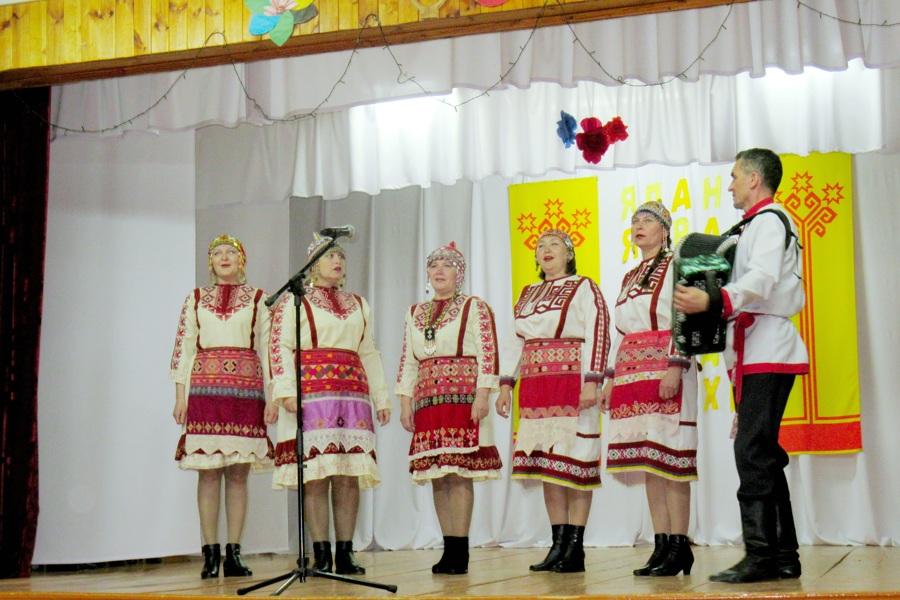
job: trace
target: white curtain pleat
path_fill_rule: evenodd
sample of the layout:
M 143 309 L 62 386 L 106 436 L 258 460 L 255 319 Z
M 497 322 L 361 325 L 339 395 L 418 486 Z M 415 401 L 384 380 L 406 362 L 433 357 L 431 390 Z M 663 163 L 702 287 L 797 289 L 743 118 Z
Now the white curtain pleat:
M 799 4 L 792 0 L 761 0 L 756 2 L 639 16 L 522 31 L 487 34 L 409 44 L 316 55 L 190 70 L 146 120 L 136 121 L 106 135 L 141 129 L 179 130 L 214 123 L 231 126 L 246 121 L 258 124 L 314 111 L 328 112 L 374 102 L 447 93 L 456 88 L 489 89 L 527 88 L 538 82 L 553 82 L 567 87 L 585 81 L 616 87 L 623 78 L 632 83 L 660 83 L 682 75 L 685 81 L 696 82 L 703 76 L 746 73 L 759 78 L 772 66 L 797 75 L 808 67 L 843 71 L 851 60 L 859 57 L 868 68 L 890 68 L 900 66 L 900 40 L 892 28 L 873 25 L 900 22 L 900 3 L 883 0 L 820 0 Z M 60 101 L 53 121 L 77 131 L 110 128 L 153 104 L 182 73 L 165 73 L 65 85 L 56 90 Z M 263 115 L 244 94 L 242 80 L 250 97 L 262 106 Z

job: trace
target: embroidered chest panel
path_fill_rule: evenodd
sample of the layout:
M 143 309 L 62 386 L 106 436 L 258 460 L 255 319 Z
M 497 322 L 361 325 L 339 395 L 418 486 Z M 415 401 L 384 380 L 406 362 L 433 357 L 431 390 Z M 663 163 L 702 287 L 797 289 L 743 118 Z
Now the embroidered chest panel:
M 428 321 L 434 321 L 433 326 L 435 330 L 440 330 L 442 327 L 458 318 L 467 299 L 465 296 L 458 296 L 447 304 L 441 303 L 426 302 L 419 304 L 414 315 L 413 324 L 418 331 L 423 332 L 430 323 Z
M 313 306 L 327 312 L 340 320 L 347 320 L 360 306 L 354 295 L 335 288 L 313 288 L 305 297 L 308 302 Z
M 625 279 L 619 296 L 617 300 L 617 306 L 626 302 L 627 300 L 646 295 L 649 296 L 656 294 L 659 287 L 664 280 L 671 258 L 671 256 L 660 261 L 648 279 L 646 285 L 642 287 L 641 283 L 654 262 L 650 260 L 642 263 L 628 274 Z
M 216 285 L 200 288 L 198 307 L 207 310 L 221 320 L 225 321 L 241 310 L 254 304 L 255 288 L 248 285 Z
M 536 314 L 541 314 L 546 312 L 562 310 L 569 300 L 575 293 L 582 279 L 576 278 L 567 280 L 558 286 L 552 282 L 545 282 L 541 284 L 530 286 L 524 290 L 515 307 L 514 313 L 517 318 L 524 318 Z

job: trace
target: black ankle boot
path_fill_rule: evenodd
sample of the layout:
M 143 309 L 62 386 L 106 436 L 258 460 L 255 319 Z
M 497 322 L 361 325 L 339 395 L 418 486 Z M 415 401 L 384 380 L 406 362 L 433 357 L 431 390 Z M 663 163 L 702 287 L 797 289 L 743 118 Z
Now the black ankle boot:
M 654 550 L 646 564 L 639 568 L 633 571 L 633 575 L 638 576 L 650 576 L 650 569 L 659 565 L 667 553 L 668 536 L 664 533 L 657 533 L 654 537 Z
M 683 535 L 670 535 L 668 539 L 668 549 L 661 562 L 655 567 L 651 568 L 649 574 L 652 576 L 674 576 L 683 571 L 685 575 L 689 575 L 694 561 L 694 558 L 690 547 L 691 543 L 687 536 Z
M 442 555 L 439 561 L 432 566 L 432 574 L 443 574 L 447 568 L 449 568 L 451 552 L 451 546 L 452 544 L 449 540 L 448 536 L 443 536 L 444 545 Z
M 224 564 L 224 577 L 237 577 L 250 576 L 253 574 L 251 569 L 244 563 L 241 554 L 241 548 L 240 544 L 234 543 L 228 543 L 226 546 L 226 556 Z
M 563 524 L 561 525 L 552 525 L 552 545 L 547 555 L 543 561 L 528 567 L 532 571 L 547 571 L 552 570 L 553 566 L 558 562 L 562 552 L 564 541 L 568 539 L 570 525 Z
M 563 550 L 558 562 L 553 566 L 552 571 L 558 573 L 564 573 L 585 572 L 584 559 L 583 539 L 585 530 L 585 526 L 574 526 L 570 525 L 568 541 L 564 541 Z
M 335 573 L 345 575 L 359 575 L 367 573 L 365 568 L 355 560 L 352 547 L 352 541 L 337 541 L 335 551 Z
M 218 578 L 220 569 L 221 553 L 219 544 L 202 545 L 202 552 L 204 560 L 204 565 L 201 574 L 202 579 Z
M 439 563 L 432 567 L 432 572 L 438 574 L 457 575 L 466 574 L 468 570 L 469 551 L 468 546 L 468 537 L 464 537 L 446 536 L 444 555 Z
M 775 558 L 777 533 L 774 502 L 769 499 L 739 500 L 741 512 L 743 537 L 746 551 L 745 557 L 733 567 L 710 576 L 710 581 L 729 583 L 747 583 L 779 579 L 779 573 Z
M 329 541 L 322 542 L 314 542 L 313 544 L 314 560 L 313 569 L 329 573 L 332 572 L 333 563 L 331 545 Z

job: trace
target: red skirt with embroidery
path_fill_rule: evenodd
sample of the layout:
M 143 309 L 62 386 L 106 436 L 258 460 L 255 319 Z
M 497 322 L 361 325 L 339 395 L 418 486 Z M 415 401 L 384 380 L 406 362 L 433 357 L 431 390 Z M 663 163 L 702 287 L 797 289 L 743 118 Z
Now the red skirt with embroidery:
M 477 360 L 473 357 L 438 357 L 420 361 L 416 389 L 414 393 L 415 429 L 410 447 L 410 472 L 417 478 L 429 479 L 452 472 L 462 476 L 477 479 L 488 479 L 499 478 L 499 470 L 502 465 L 498 451 L 493 444 L 480 445 L 480 425 L 471 421 L 471 413 L 477 382 Z
M 177 447 L 175 458 L 183 469 L 204 469 L 219 468 L 238 463 L 252 463 L 255 468 L 268 468 L 273 463 L 274 447 L 267 434 L 267 426 L 264 420 L 265 398 L 261 364 L 256 352 L 247 348 L 222 347 L 199 351 L 194 360 L 191 374 L 185 426 Z

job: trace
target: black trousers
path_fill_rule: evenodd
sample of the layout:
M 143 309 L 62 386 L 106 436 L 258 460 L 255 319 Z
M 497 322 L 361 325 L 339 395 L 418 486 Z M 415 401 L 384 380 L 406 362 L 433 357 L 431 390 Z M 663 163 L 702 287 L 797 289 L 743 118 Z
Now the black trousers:
M 738 423 L 734 447 L 736 463 L 740 483 L 737 495 L 739 501 L 763 500 L 768 501 L 789 500 L 789 493 L 784 469 L 789 463 L 789 456 L 778 443 L 780 425 L 795 378 L 793 374 L 765 373 L 744 375 L 741 402 L 736 408 Z

